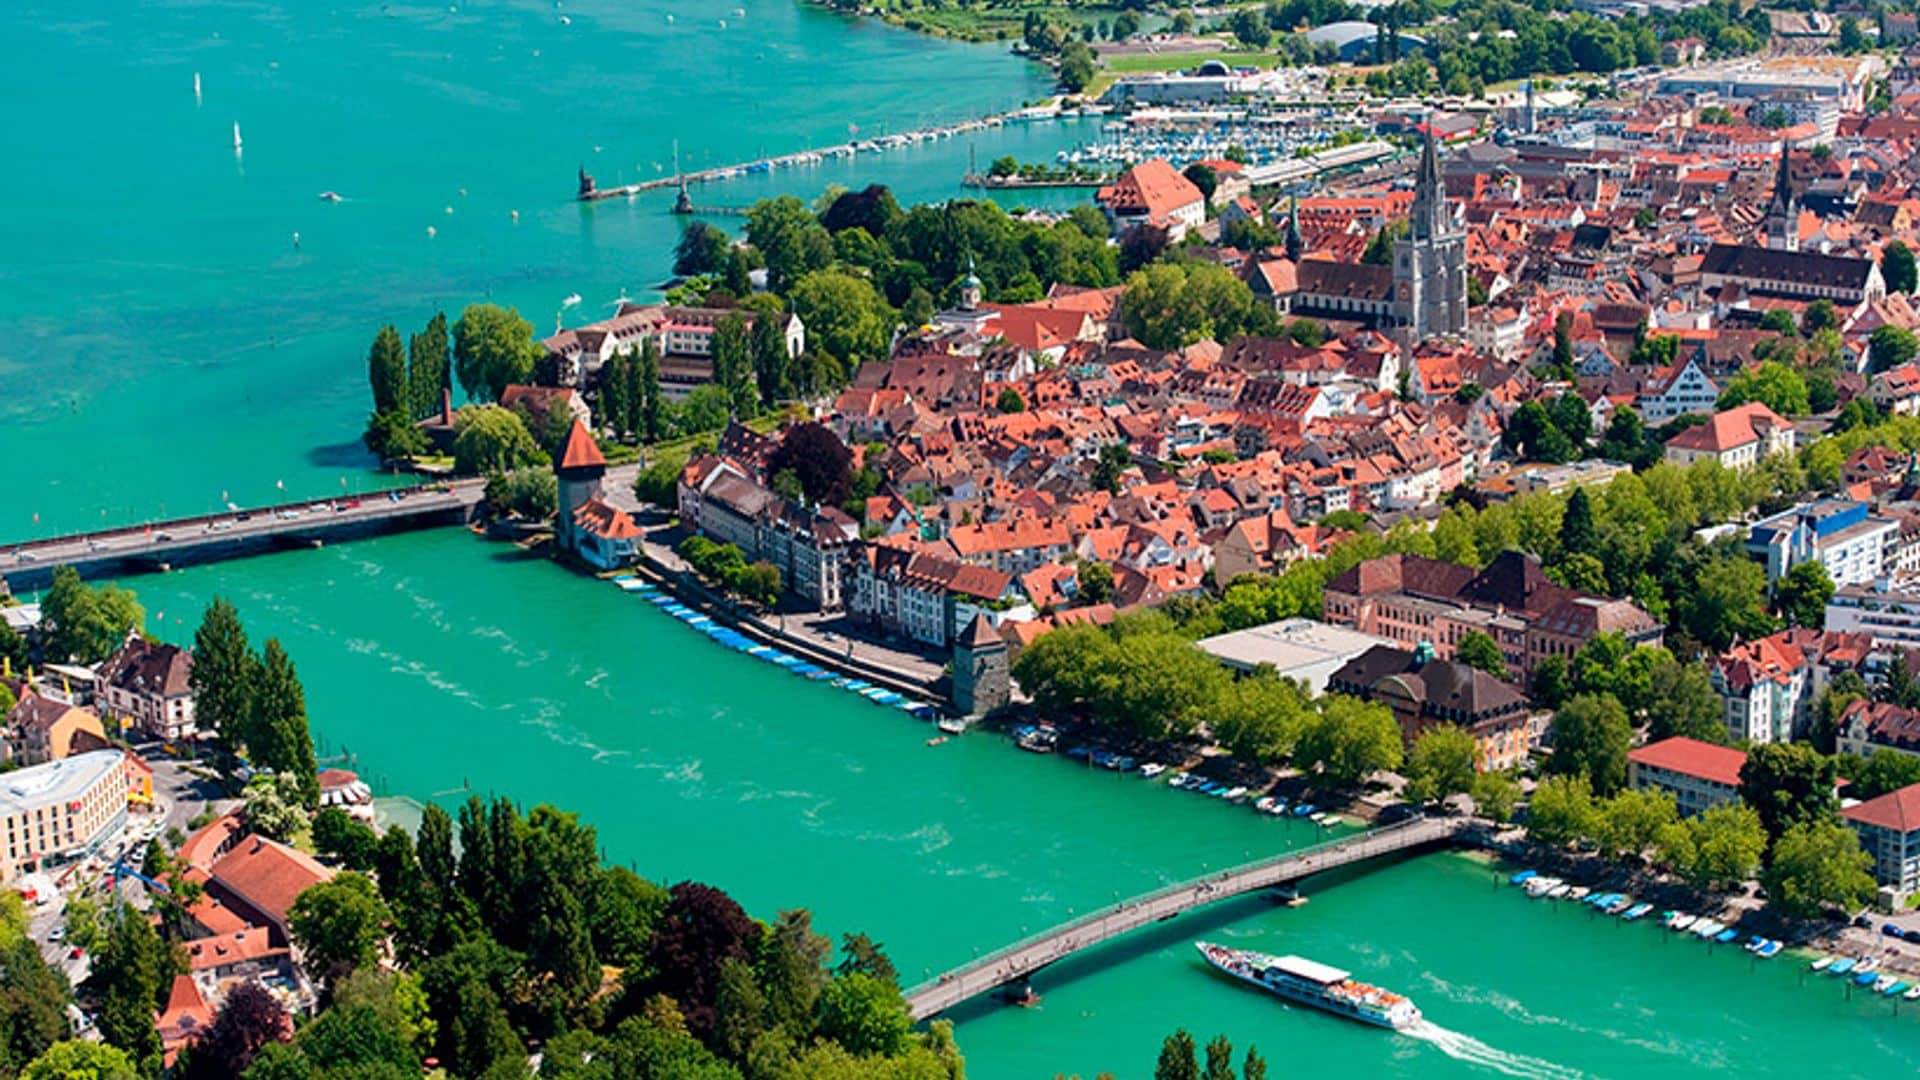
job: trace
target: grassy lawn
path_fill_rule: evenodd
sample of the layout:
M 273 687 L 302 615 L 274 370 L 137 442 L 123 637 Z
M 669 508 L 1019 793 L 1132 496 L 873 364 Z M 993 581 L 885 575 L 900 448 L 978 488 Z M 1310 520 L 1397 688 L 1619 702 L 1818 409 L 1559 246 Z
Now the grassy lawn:
M 1283 58 L 1276 53 L 1267 53 L 1221 50 L 1195 52 L 1137 53 L 1110 56 L 1104 59 L 1104 68 L 1115 74 L 1127 74 L 1187 70 L 1210 60 L 1218 60 L 1232 67 L 1249 67 L 1269 69 L 1279 65 Z
M 881 0 L 876 5 L 887 22 L 918 32 L 970 41 L 1018 40 L 1022 36 L 1026 14 L 1035 11 L 1053 20 L 1080 25 L 1109 20 L 1121 10 L 1118 6 L 1068 5 L 1055 0 L 1044 0 L 990 7 L 981 4 L 932 10 L 915 3 L 898 4 Z M 1142 23 L 1150 27 L 1164 20 L 1148 17 Z

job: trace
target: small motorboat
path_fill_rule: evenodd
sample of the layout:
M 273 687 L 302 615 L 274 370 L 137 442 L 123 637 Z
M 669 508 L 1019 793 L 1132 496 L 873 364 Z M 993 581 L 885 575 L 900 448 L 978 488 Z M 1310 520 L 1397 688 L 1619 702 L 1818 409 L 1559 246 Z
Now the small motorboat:
M 1920 983 L 1910 987 L 1901 995 L 1903 999 L 1909 1001 L 1920 1000 Z
M 1554 899 L 1564 898 L 1571 887 L 1564 883 L 1561 883 L 1548 890 L 1545 895 L 1549 898 Z
M 1852 971 L 1856 962 L 1850 958 L 1842 958 L 1835 961 L 1825 969 L 1829 975 L 1843 976 Z
M 1568 899 L 1579 901 L 1584 900 L 1590 895 L 1592 891 L 1589 887 L 1583 886 L 1576 886 L 1569 890 Z
M 1892 977 L 1884 977 L 1892 980 L 1888 986 L 1880 991 L 1883 995 L 1890 997 L 1896 996 L 1909 988 L 1909 984 L 1903 980 Z
M 1723 944 L 1731 943 L 1739 938 L 1739 931 L 1729 928 L 1715 935 L 1713 939 L 1716 943 Z
M 1276 816 L 1280 816 L 1287 813 L 1288 806 L 1285 799 L 1276 797 L 1273 801 L 1272 806 L 1266 811 L 1269 815 Z
M 1644 917 L 1652 911 L 1653 905 L 1645 902 L 1634 905 L 1620 914 L 1625 921 L 1636 921 Z
M 941 745 L 949 741 L 948 736 L 936 736 L 926 740 L 926 746 L 933 747 Z
M 1697 921 L 1698 917 L 1687 913 L 1680 913 L 1677 917 L 1671 920 L 1668 924 L 1670 928 L 1678 932 L 1686 932 Z
M 1243 786 L 1235 786 L 1227 791 L 1224 797 L 1231 801 L 1238 801 L 1244 798 L 1248 793 L 1248 789 Z
M 1726 929 L 1725 925 L 1710 918 L 1703 921 L 1694 923 L 1691 933 L 1704 940 L 1712 937 Z
M 1633 906 L 1635 901 L 1630 897 L 1622 897 L 1609 903 L 1602 908 L 1607 915 L 1619 915 Z
M 1517 885 L 1521 885 L 1530 880 L 1538 876 L 1538 871 L 1531 869 L 1524 869 L 1513 874 L 1509 880 L 1510 884 Z
M 1767 940 L 1753 951 L 1758 958 L 1769 959 L 1777 955 L 1784 947 L 1783 942 L 1776 940 Z
M 1525 889 L 1530 897 L 1537 898 L 1545 895 L 1551 890 L 1564 884 L 1561 879 L 1552 877 L 1535 877 L 1526 884 Z
M 1140 772 L 1143 777 L 1149 779 L 1157 777 L 1167 769 L 1166 764 L 1155 762 L 1150 762 L 1140 767 Z
M 343 201 L 342 196 L 336 192 L 329 190 L 320 193 L 318 197 L 323 201 L 333 203 L 338 203 Z
M 961 735 L 968 729 L 964 720 L 949 717 L 939 720 L 936 724 L 937 729 L 943 733 L 950 735 Z
M 1856 972 L 1853 978 L 1855 985 L 1862 986 L 1876 985 L 1879 978 L 1884 978 L 1884 976 L 1878 976 L 1872 971 Z
M 1815 972 L 1820 972 L 1825 970 L 1835 962 L 1835 957 L 1828 955 L 1823 955 L 1815 959 L 1809 963 L 1809 970 Z
M 1858 959 L 1854 965 L 1855 972 L 1871 972 L 1877 970 L 1879 966 L 1879 961 L 1877 957 L 1868 956 Z
M 1253 805 L 1256 811 L 1264 813 L 1269 812 L 1274 804 L 1274 798 L 1271 796 L 1263 796 L 1254 801 Z

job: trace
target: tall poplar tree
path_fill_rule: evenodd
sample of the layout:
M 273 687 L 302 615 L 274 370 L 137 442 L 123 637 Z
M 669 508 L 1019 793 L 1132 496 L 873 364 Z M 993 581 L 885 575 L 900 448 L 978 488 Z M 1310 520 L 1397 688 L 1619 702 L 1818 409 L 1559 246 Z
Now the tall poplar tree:
M 744 318 L 737 313 L 732 313 L 719 320 L 713 336 L 713 381 L 727 392 L 733 414 L 744 419 L 756 413 L 748 334 Z
M 751 331 L 750 348 L 753 370 L 762 405 L 769 408 L 790 392 L 787 367 L 789 362 L 785 337 L 781 330 L 782 316 L 763 313 L 756 317 Z
M 649 337 L 643 341 L 640 355 L 639 374 L 641 389 L 639 400 L 642 440 L 652 442 L 664 436 L 666 427 L 665 403 L 660 386 L 659 353 L 653 338 Z
M 194 640 L 194 661 L 188 681 L 194 695 L 197 722 L 214 730 L 222 746 L 233 752 L 246 742 L 246 730 L 252 711 L 254 662 L 243 625 L 233 604 L 216 595 L 206 610 Z
M 388 324 L 379 330 L 370 349 L 368 361 L 370 382 L 375 412 L 383 414 L 405 409 L 408 398 L 407 386 L 408 380 L 406 355 L 400 335 L 394 325 Z
M 308 725 L 303 691 L 292 663 L 277 639 L 269 639 L 263 647 L 254 701 L 253 738 L 258 745 L 249 745 L 255 765 L 273 769 L 277 774 L 294 777 L 299 786 L 303 800 L 309 809 L 318 805 L 317 765 Z
M 631 377 L 628 370 L 635 362 L 629 352 L 623 350 L 610 359 L 602 372 L 600 401 L 602 421 L 610 428 L 616 438 L 625 438 L 632 430 L 629 422 L 633 410 L 629 397 L 632 387 Z
M 438 312 L 422 332 L 413 336 L 409 343 L 408 393 L 411 410 L 410 419 L 418 420 L 431 416 L 442 406 L 443 391 L 451 388 L 451 355 L 448 323 L 444 312 Z

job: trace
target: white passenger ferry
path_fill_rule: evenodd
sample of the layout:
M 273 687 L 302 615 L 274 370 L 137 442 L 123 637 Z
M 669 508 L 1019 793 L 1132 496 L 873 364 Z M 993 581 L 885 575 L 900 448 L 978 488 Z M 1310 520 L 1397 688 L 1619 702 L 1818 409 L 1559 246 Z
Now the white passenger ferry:
M 1197 948 L 1210 964 L 1222 971 L 1288 999 L 1377 1026 L 1406 1030 L 1421 1021 L 1421 1011 L 1406 997 L 1351 979 L 1349 972 L 1303 958 L 1291 956 L 1277 957 L 1198 941 Z

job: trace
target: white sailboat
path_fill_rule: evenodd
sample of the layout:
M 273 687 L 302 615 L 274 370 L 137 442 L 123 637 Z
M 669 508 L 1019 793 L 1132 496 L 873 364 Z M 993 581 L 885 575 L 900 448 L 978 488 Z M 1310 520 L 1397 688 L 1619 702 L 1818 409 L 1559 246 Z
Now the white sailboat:
M 202 102 L 202 86 L 200 73 L 195 72 L 193 76 L 193 84 L 196 106 Z
M 243 146 L 243 142 L 239 125 L 237 121 L 233 125 L 233 146 L 236 151 L 241 150 Z

